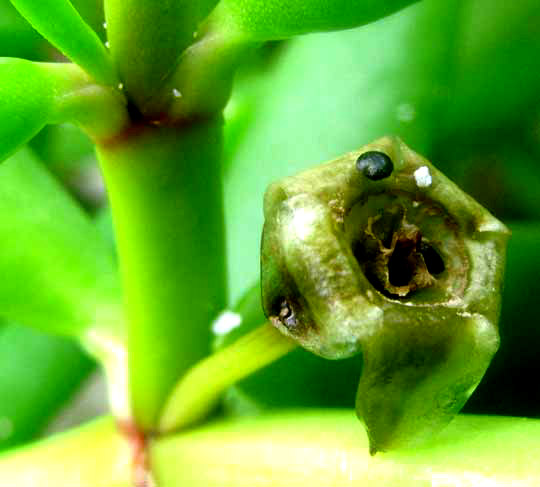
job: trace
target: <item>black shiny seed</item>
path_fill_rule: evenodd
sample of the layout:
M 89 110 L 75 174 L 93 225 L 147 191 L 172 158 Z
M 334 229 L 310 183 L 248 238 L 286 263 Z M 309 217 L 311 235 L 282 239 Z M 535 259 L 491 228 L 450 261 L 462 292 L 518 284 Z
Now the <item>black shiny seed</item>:
M 368 151 L 359 156 L 356 162 L 356 168 L 370 180 L 380 180 L 390 176 L 394 168 L 392 161 L 388 155 L 382 152 L 376 151 Z

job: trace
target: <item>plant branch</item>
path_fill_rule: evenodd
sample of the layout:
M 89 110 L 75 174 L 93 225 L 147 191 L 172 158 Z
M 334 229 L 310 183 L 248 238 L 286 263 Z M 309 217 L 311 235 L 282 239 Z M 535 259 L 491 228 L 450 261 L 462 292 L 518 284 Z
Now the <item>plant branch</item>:
M 162 0 L 158 2 L 142 0 L 105 0 L 105 12 L 107 20 L 107 30 L 112 56 L 127 92 L 139 107 L 145 106 L 146 100 L 158 91 L 183 50 L 193 41 L 197 23 L 207 15 L 217 0 Z
M 157 96 L 148 101 L 148 108 L 143 111 L 155 111 L 157 106 L 167 111 L 168 116 L 174 120 L 182 120 L 194 117 L 207 116 L 221 111 L 227 103 L 232 87 L 234 75 L 238 66 L 250 51 L 254 48 L 255 44 L 243 41 L 222 31 L 209 31 L 200 34 L 198 40 L 186 49 L 179 58 L 176 66 Z
M 510 486 L 535 487 L 540 484 L 540 469 L 536 454 L 540 447 L 540 420 L 519 418 L 460 415 L 436 438 L 423 446 L 408 450 L 369 456 L 368 437 L 350 410 L 312 410 L 282 411 L 266 415 L 242 419 L 220 421 L 195 430 L 157 440 L 151 447 L 151 460 L 154 476 L 159 485 L 187 485 L 191 487 L 215 485 L 262 486 L 308 485 L 313 486 L 353 486 L 364 485 L 372 487 L 394 486 L 407 487 L 480 487 L 506 487 Z
M 231 385 L 281 357 L 295 348 L 296 344 L 293 340 L 283 335 L 271 323 L 266 323 L 240 338 L 232 344 L 204 359 L 189 370 L 178 383 L 173 390 L 166 404 L 160 420 L 159 428 L 160 432 L 167 432 L 186 427 L 198 422 L 206 416 L 216 404 L 223 392 Z
M 67 121 L 77 124 L 91 137 L 95 140 L 107 140 L 115 136 L 128 125 L 128 115 L 126 107 L 126 100 L 121 92 L 114 88 L 96 84 L 91 78 L 76 65 L 64 63 L 41 63 L 37 65 L 49 76 L 53 83 L 54 108 L 48 123 L 61 123 Z
M 150 463 L 158 486 L 187 485 L 191 487 L 225 485 L 259 487 L 294 485 L 310 485 L 314 487 L 368 485 L 372 487 L 395 485 L 406 487 L 450 486 L 535 487 L 540 484 L 540 470 L 536 454 L 540 447 L 540 420 L 508 417 L 460 415 L 432 442 L 411 450 L 380 454 L 374 457 L 369 456 L 368 437 L 350 410 L 287 410 L 250 418 L 222 420 L 191 431 L 156 439 L 150 445 Z M 132 486 L 131 448 L 128 441 L 119 434 L 111 418 L 104 418 L 30 446 L 0 455 L 0 468 L 3 484 L 12 487 L 40 486 L 47 487 Z
M 127 322 L 131 404 L 136 424 L 146 432 L 155 428 L 159 412 L 176 381 L 194 364 L 209 353 L 210 333 L 208 325 L 225 303 L 225 276 L 221 180 L 219 166 L 221 143 L 221 120 L 211 120 L 187 126 L 174 127 L 138 126 L 109 144 L 98 146 L 98 154 L 104 173 L 110 201 L 119 255 Z
M 0 161 L 6 158 L 34 136 L 47 124 L 69 122 L 79 124 L 93 139 L 107 139 L 117 134 L 127 124 L 127 112 L 123 95 L 114 88 L 96 84 L 94 80 L 78 66 L 70 63 L 37 63 L 15 58 L 0 58 L 0 76 L 2 80 L 0 87 L 0 119 L 11 121 L 0 127 Z

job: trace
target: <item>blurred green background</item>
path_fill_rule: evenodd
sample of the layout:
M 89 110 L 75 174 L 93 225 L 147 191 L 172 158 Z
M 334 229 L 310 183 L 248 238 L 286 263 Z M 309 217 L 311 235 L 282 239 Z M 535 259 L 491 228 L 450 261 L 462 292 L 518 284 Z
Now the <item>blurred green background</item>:
M 259 244 L 262 222 L 262 197 L 268 183 L 349 151 L 385 134 L 397 134 L 512 228 L 501 322 L 502 344 L 486 377 L 466 406 L 467 412 L 540 417 L 540 393 L 536 382 L 540 369 L 540 322 L 535 306 L 540 290 L 540 258 L 537 248 L 540 237 L 540 7 L 539 1 L 495 2 L 488 0 L 425 0 L 391 16 L 362 28 L 336 33 L 315 34 L 261 47 L 238 74 L 232 98 L 226 109 L 226 136 L 224 170 L 230 304 L 236 306 L 245 317 L 241 331 L 263 321 L 258 302 Z M 96 366 L 72 341 L 42 334 L 13 323 L 0 323 L 0 449 L 41 435 L 48 423 L 69 400 Z M 225 404 L 230 412 L 243 413 L 284 406 L 352 407 L 361 364 L 360 358 L 328 363 L 299 350 L 239 384 L 228 393 Z M 94 219 L 112 248 L 113 239 L 106 199 L 90 141 L 74 126 L 46 127 L 30 144 L 30 149 Z M 37 34 L 13 9 L 8 0 L 0 0 L 0 56 L 12 56 L 35 60 L 62 60 L 61 55 Z M 79 0 L 72 2 L 101 37 L 105 36 L 101 1 Z

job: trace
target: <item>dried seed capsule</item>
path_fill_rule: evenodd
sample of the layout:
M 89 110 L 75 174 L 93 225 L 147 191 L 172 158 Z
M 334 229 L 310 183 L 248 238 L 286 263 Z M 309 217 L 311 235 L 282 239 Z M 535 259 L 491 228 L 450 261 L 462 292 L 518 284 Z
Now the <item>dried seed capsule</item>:
M 357 397 L 357 411 L 367 426 L 372 451 L 395 448 L 416 443 L 440 429 L 458 412 L 479 382 L 498 346 L 497 322 L 507 233 L 507 228 L 399 139 L 387 137 L 333 161 L 271 185 L 265 195 L 265 220 L 261 256 L 262 294 L 265 313 L 277 328 L 314 353 L 330 359 L 340 359 L 362 352 L 364 366 Z M 362 158 L 362 154 L 385 154 L 394 167 L 384 178 L 374 178 L 362 168 L 370 166 L 372 156 Z

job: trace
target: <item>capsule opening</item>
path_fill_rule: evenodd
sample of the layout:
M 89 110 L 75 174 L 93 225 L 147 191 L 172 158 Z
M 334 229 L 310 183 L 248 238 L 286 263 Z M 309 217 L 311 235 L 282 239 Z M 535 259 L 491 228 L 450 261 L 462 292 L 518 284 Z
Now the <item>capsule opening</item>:
M 468 261 L 459 237 L 459 230 L 453 219 L 448 216 L 441 207 L 430 201 L 416 202 L 406 194 L 376 195 L 354 205 L 345 220 L 345 230 L 350 240 L 353 254 L 365 276 L 377 291 L 391 299 L 405 299 L 415 302 L 437 302 L 446 301 L 460 295 L 466 284 Z

